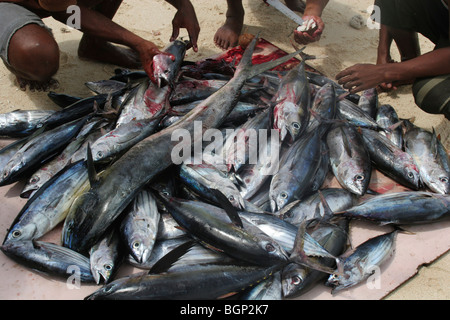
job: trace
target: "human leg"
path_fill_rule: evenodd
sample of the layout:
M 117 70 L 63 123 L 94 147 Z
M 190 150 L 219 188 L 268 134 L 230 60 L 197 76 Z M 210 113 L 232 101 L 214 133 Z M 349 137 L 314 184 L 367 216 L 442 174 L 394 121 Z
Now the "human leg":
M 24 90 L 28 87 L 32 90 L 45 90 L 53 88 L 57 85 L 57 81 L 52 78 L 56 73 L 59 67 L 59 49 L 57 44 L 50 31 L 36 14 L 20 6 L 10 3 L 0 3 L 0 55 L 5 65 L 16 77 L 20 87 Z
M 225 22 L 217 31 L 214 37 L 214 43 L 219 47 L 224 50 L 237 45 L 238 43 L 239 37 L 242 30 L 245 12 L 242 4 L 242 0 L 227 0 L 228 9 L 227 9 Z

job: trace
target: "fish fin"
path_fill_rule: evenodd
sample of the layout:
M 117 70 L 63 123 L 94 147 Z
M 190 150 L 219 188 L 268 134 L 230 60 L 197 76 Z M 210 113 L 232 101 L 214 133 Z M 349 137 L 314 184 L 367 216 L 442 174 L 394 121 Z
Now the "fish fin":
M 89 181 L 91 185 L 91 186 L 98 182 L 99 179 L 98 176 L 97 172 L 95 168 L 94 161 L 92 155 L 92 151 L 90 145 L 90 143 L 88 143 L 87 148 L 87 164 Z
M 276 216 L 283 220 L 285 215 L 293 208 L 299 203 L 302 201 L 300 200 L 296 200 L 294 201 L 289 203 L 282 208 L 274 214 Z
M 298 229 L 294 243 L 294 248 L 293 246 L 292 252 L 289 258 L 291 262 L 308 267 L 315 270 L 321 271 L 326 273 L 331 274 L 335 273 L 335 270 L 326 266 L 322 265 L 317 259 L 310 259 L 306 254 L 304 250 L 304 238 L 306 231 L 306 226 L 308 222 L 304 220 L 300 225 Z
M 243 228 L 243 224 L 241 218 L 240 218 L 236 209 L 230 202 L 226 196 L 220 191 L 217 189 L 210 189 L 221 206 L 225 211 L 231 220 L 232 223 L 237 226 L 241 228 Z
M 178 246 L 174 249 L 169 252 L 157 261 L 152 267 L 147 274 L 158 274 L 166 271 L 172 267 L 174 263 L 188 251 L 192 246 L 196 244 L 196 241 L 190 240 Z

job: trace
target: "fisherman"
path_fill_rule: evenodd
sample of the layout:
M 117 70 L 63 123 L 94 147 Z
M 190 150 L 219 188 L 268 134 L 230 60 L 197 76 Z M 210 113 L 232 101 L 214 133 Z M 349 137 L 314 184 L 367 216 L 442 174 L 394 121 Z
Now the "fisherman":
M 311 18 L 316 24 L 317 27 L 310 32 L 305 31 L 303 32 L 294 30 L 294 40 L 300 44 L 308 44 L 319 40 L 324 28 L 324 24 L 321 18 L 322 13 L 329 0 L 306 0 L 306 4 L 303 0 L 285 0 L 286 6 L 292 10 L 303 14 L 303 18 L 306 25 Z M 221 49 L 226 50 L 237 45 L 238 43 L 239 37 L 242 31 L 245 12 L 242 4 L 242 0 L 227 0 L 228 9 L 227 10 L 225 23 L 217 31 L 214 37 L 214 43 Z
M 412 84 L 412 91 L 417 105 L 427 113 L 438 114 L 444 114 L 446 118 L 450 120 L 450 43 L 449 0 L 376 0 L 375 5 L 379 7 L 381 15 L 377 61 L 376 64 L 357 64 L 346 69 L 337 74 L 336 79 L 347 89 L 354 93 L 367 89 L 377 87 L 383 91 L 395 90 L 399 85 Z M 435 44 L 434 50 L 428 53 L 421 54 L 418 38 L 418 32 Z M 390 52 L 391 45 L 394 40 L 401 56 L 401 61 L 396 63 L 391 59 Z
M 144 39 L 112 21 L 123 0 L 0 0 L 0 55 L 5 65 L 16 77 L 21 90 L 26 90 L 27 86 L 32 90 L 42 91 L 57 87 L 58 83 L 53 77 L 59 69 L 59 48 L 50 30 L 41 19 L 50 16 L 63 23 L 67 24 L 72 13 L 66 13 L 68 6 L 75 5 L 79 8 L 80 30 L 83 34 L 78 47 L 78 54 L 80 58 L 109 63 L 128 68 L 143 68 L 149 76 L 153 77 L 152 64 L 153 56 L 161 52 L 153 42 Z M 175 40 L 179 33 L 179 28 L 187 28 L 193 50 L 197 51 L 197 40 L 200 29 L 194 8 L 189 0 L 165 0 L 177 9 L 172 22 L 173 30 L 170 41 Z M 125 45 L 123 48 L 114 44 Z

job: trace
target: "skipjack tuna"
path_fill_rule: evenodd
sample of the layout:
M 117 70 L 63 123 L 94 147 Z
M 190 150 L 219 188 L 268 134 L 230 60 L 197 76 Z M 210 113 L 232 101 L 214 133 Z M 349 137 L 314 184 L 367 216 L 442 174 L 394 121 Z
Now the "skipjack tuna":
M 27 201 L 12 223 L 1 248 L 8 257 L 25 266 L 58 278 L 67 277 L 68 264 L 80 269 L 80 281 L 93 283 L 92 293 L 85 299 L 218 299 L 232 296 L 236 299 L 287 299 L 300 296 L 318 285 L 329 284 L 335 293 L 358 285 L 393 254 L 399 226 L 428 223 L 437 224 L 449 217 L 449 155 L 435 132 L 416 127 L 409 121 L 397 117 L 394 109 L 380 104 L 375 88 L 359 94 L 349 94 L 339 85 L 295 57 L 303 50 L 287 54 L 255 36 L 248 48 L 235 47 L 214 57 L 195 62 L 185 61 L 186 43 L 178 40 L 166 47 L 166 52 L 155 58 L 154 83 L 144 71 L 117 70 L 111 78 L 85 83 L 95 95 L 85 98 L 50 92 L 49 98 L 63 109 L 46 113 L 19 112 L 1 117 L 1 134 L 19 139 L 0 151 L 1 184 L 5 186 L 24 180 L 29 181 L 21 194 Z M 357 218 L 379 225 L 392 225 L 395 230 L 367 241 L 348 254 L 352 223 Z M 370 182 L 376 169 L 404 188 L 403 192 L 377 193 Z M 39 239 L 61 225 L 61 244 L 51 244 Z M 250 136 L 248 132 L 269 133 L 270 141 Z M 139 269 L 142 273 L 123 274 L 128 264 Z M 180 151 L 175 162 L 173 150 Z

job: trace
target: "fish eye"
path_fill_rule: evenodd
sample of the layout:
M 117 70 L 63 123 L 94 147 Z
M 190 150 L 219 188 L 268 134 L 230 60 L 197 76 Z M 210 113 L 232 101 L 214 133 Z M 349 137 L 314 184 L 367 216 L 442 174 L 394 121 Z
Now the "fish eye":
M 409 177 L 407 178 L 413 179 L 414 177 L 414 176 L 413 172 L 408 172 L 407 176 Z
M 293 122 L 295 123 L 292 123 L 293 128 L 298 130 L 299 128 L 300 130 L 300 124 L 297 122 Z
M 38 177 L 34 177 L 29 181 L 34 184 L 35 183 L 36 183 L 41 179 Z
M 112 265 L 110 264 L 105 264 L 104 267 L 105 270 L 110 271 L 112 270 Z
M 232 195 L 231 194 L 228 198 L 229 201 L 232 202 L 235 200 L 234 196 Z
M 170 193 L 167 191 L 163 191 L 162 194 L 166 196 L 170 196 Z
M 103 156 L 103 152 L 102 151 L 98 151 L 97 153 L 97 157 L 100 158 Z
M 294 285 L 299 285 L 302 281 L 302 280 L 299 276 L 296 276 L 292 277 L 291 283 Z
M 282 192 L 281 191 L 280 196 L 282 199 L 287 199 L 288 198 L 288 194 L 286 192 Z
M 140 242 L 134 242 L 132 245 L 133 248 L 136 249 L 140 247 Z
M 447 177 L 440 177 L 439 180 L 444 183 L 447 183 L 449 180 L 449 178 Z
M 270 243 L 267 243 L 265 247 L 265 248 L 267 252 L 271 252 L 275 251 L 275 247 Z
M 17 238 L 21 236 L 22 234 L 23 233 L 19 230 L 16 230 L 12 232 L 12 236 L 15 238 Z
M 357 181 L 361 181 L 365 179 L 365 176 L 361 174 L 359 174 L 355 176 L 355 180 Z

